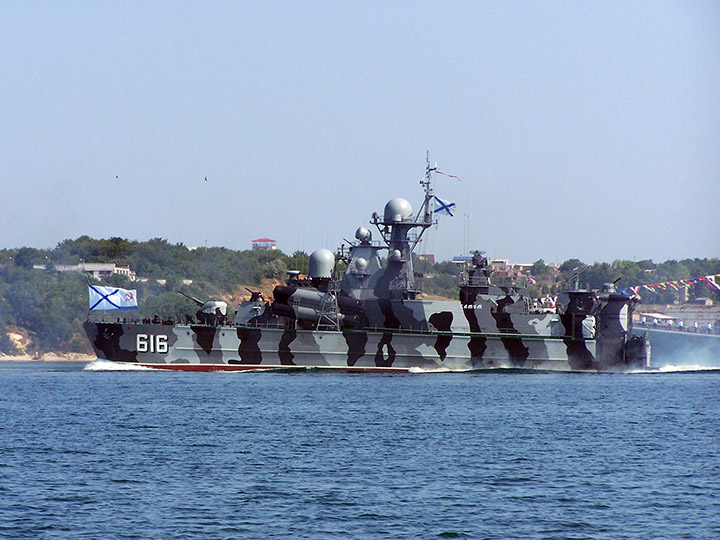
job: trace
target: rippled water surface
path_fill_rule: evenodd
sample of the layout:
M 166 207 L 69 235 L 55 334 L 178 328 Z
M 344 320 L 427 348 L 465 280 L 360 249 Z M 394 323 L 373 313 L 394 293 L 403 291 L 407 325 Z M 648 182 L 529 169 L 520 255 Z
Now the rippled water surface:
M 632 538 L 719 538 L 720 530 L 720 371 L 612 375 L 496 372 L 386 375 L 308 371 L 296 373 L 185 373 L 87 370 L 84 363 L 0 363 L 0 538 L 528 538 L 609 539 Z

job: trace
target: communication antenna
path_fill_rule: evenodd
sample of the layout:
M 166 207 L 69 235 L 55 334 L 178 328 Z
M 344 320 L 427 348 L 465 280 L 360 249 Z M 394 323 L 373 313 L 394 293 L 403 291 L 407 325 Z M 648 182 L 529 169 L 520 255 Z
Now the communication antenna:
M 470 255 L 470 216 L 466 211 L 464 214 L 464 254 Z

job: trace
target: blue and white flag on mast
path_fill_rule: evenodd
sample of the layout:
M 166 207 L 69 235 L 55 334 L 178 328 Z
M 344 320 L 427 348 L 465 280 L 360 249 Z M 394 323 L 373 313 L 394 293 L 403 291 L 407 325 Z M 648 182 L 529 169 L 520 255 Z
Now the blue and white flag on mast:
M 454 216 L 455 208 L 455 203 L 445 201 L 434 195 L 435 208 L 434 213 L 448 215 L 452 217 Z
M 115 310 L 138 309 L 136 289 L 130 290 L 114 287 L 108 287 L 93 285 L 89 285 L 89 310 Z

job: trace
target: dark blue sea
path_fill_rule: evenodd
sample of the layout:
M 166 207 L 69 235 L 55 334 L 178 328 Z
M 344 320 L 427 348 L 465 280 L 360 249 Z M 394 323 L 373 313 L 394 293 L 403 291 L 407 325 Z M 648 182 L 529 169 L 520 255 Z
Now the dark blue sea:
M 2 362 L 0 366 L 0 538 L 17 539 L 413 538 L 682 539 L 720 538 L 720 370 L 622 374 L 578 374 L 491 372 L 385 375 L 310 371 L 295 373 L 189 373 L 89 370 L 82 363 Z

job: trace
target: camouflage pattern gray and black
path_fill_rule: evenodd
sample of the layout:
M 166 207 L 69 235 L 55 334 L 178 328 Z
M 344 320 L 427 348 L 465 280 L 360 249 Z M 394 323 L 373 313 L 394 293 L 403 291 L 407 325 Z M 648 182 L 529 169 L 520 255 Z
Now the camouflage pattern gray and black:
M 258 293 L 239 305 L 233 324 L 224 324 L 224 317 L 208 318 L 198 311 L 198 324 L 154 324 L 87 322 L 84 327 L 99 358 L 160 368 L 204 371 L 253 369 L 328 368 L 363 371 L 453 370 L 467 370 L 503 367 L 524 369 L 613 371 L 646 368 L 649 363 L 649 344 L 644 337 L 631 337 L 632 313 L 638 298 L 618 293 L 610 283 L 602 291 L 572 290 L 560 295 L 556 312 L 537 308 L 525 289 L 508 283 L 499 286 L 492 283 L 490 265 L 480 252 L 475 252 L 459 277 L 459 301 L 423 300 L 412 264 L 412 252 L 426 229 L 434 224 L 430 162 L 423 182 L 426 197 L 416 217 L 408 200 L 394 198 L 386 204 L 382 219 L 374 213 L 371 221 L 382 235 L 383 243 L 373 242 L 371 232 L 362 226 L 355 233 L 356 242 L 334 255 L 324 248 L 310 254 L 308 278 L 302 279 L 293 271 L 286 285 L 275 287 L 272 303 Z M 344 276 L 335 276 L 338 259 L 345 263 Z

